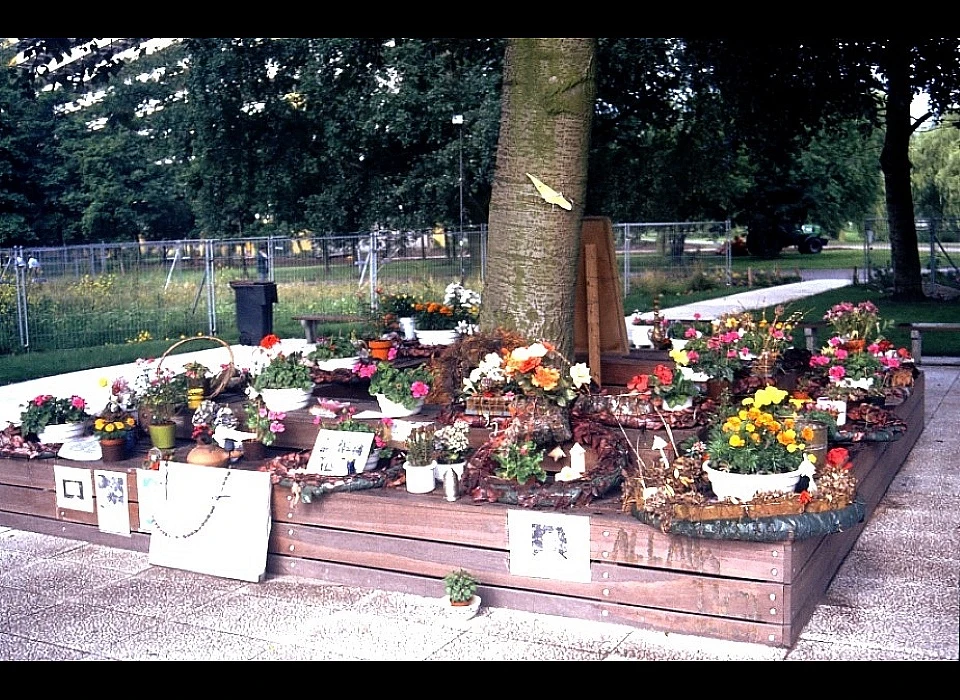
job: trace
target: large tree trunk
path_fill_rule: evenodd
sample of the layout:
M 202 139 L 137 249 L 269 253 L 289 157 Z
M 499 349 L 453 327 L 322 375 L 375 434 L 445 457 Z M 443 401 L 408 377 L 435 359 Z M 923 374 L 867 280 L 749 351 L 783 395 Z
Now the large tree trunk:
M 486 332 L 498 327 L 517 331 L 531 340 L 542 339 L 554 342 L 567 357 L 572 357 L 575 298 L 581 225 L 587 181 L 587 163 L 595 90 L 595 39 L 568 38 L 510 38 L 505 53 L 501 121 L 489 219 L 488 269 L 484 285 L 481 326 Z M 563 195 L 572 205 L 570 211 L 544 200 L 527 174 L 532 175 Z
M 910 57 L 908 47 L 902 42 L 893 40 L 888 50 L 887 75 L 886 133 L 880 161 L 885 183 L 885 194 L 894 277 L 893 298 L 903 301 L 916 301 L 924 298 L 911 186 L 911 164 L 909 160 L 909 142 L 913 129 L 910 123 L 910 105 L 913 98 L 909 75 Z

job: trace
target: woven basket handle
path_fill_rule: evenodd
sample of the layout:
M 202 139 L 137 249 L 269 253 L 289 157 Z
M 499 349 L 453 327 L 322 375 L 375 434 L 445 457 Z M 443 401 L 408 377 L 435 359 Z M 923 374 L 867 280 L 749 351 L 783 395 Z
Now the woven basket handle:
M 196 341 L 211 341 L 220 345 L 228 350 L 229 362 L 215 379 L 210 383 L 211 387 L 211 391 L 206 398 L 213 398 L 220 394 L 227 386 L 234 373 L 235 364 L 234 360 L 234 356 L 230 345 L 221 339 L 213 336 L 195 336 L 183 339 L 175 343 L 166 350 L 159 360 L 156 371 L 158 376 L 164 361 L 174 350 L 188 343 Z

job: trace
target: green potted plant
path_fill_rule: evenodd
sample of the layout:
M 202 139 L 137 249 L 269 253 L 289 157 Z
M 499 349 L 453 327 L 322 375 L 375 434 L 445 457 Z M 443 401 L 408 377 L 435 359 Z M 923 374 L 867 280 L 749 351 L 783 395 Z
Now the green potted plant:
M 456 420 L 454 423 L 442 426 L 434 432 L 435 480 L 442 482 L 444 473 L 449 469 L 453 468 L 459 480 L 462 478 L 466 460 L 473 450 L 469 442 L 470 424 L 464 420 Z
M 264 454 L 262 447 L 270 446 L 275 442 L 278 434 L 285 431 L 284 421 L 287 415 L 283 412 L 271 410 L 259 395 L 246 401 L 243 407 L 244 418 L 247 431 L 255 434 L 255 439 L 243 441 L 243 455 L 249 459 L 258 459 L 263 458 Z
M 262 339 L 260 347 L 264 349 L 269 360 L 254 372 L 251 386 L 248 395 L 258 394 L 271 410 L 285 413 L 306 407 L 311 401 L 314 382 L 310 366 L 305 360 L 303 351 L 283 352 L 271 352 L 280 341 L 276 336 L 270 335 Z
M 501 446 L 494 452 L 493 457 L 501 465 L 494 474 L 501 478 L 515 481 L 520 484 L 531 483 L 535 480 L 542 483 L 546 480 L 547 475 L 543 466 L 544 450 L 540 448 L 532 441 L 526 441 L 522 443 L 507 443 Z
M 88 416 L 85 398 L 75 395 L 65 399 L 44 393 L 32 399 L 24 406 L 20 416 L 20 428 L 22 436 L 35 435 L 42 443 L 62 443 L 74 438 L 82 436 Z
M 385 416 L 375 423 L 359 420 L 354 417 L 357 409 L 352 406 L 346 406 L 339 411 L 334 419 L 324 420 L 319 416 L 315 416 L 313 423 L 319 425 L 322 429 L 372 433 L 374 437 L 367 463 L 356 470 L 359 471 L 368 471 L 377 467 L 380 460 L 393 458 L 395 450 L 389 445 L 393 424 L 393 419 Z
M 406 441 L 406 461 L 404 465 L 405 472 L 406 488 L 408 492 L 420 494 L 432 492 L 435 488 L 434 465 L 433 457 L 435 429 L 430 424 L 411 429 Z
M 444 577 L 444 587 L 447 599 L 452 606 L 464 606 L 469 605 L 475 596 L 479 583 L 473 575 L 461 568 L 450 572 Z
M 369 394 L 377 399 L 382 414 L 393 418 L 413 415 L 419 412 L 430 390 L 433 379 L 432 371 L 424 364 L 402 368 L 389 361 L 381 361 L 375 364 L 361 361 L 355 365 L 353 371 L 357 376 L 370 380 Z
M 661 407 L 667 411 L 681 410 L 692 405 L 692 400 L 699 392 L 696 386 L 679 371 L 675 371 L 668 366 L 660 364 L 656 366 L 653 373 L 636 375 L 628 382 L 627 387 L 630 392 L 639 395 L 649 395 L 651 400 L 655 399 L 661 402 Z
M 93 424 L 93 434 L 100 443 L 103 461 L 118 461 L 124 459 L 127 455 L 128 437 L 136 428 L 136 421 L 131 414 L 123 412 L 117 413 L 107 410 L 95 418 Z

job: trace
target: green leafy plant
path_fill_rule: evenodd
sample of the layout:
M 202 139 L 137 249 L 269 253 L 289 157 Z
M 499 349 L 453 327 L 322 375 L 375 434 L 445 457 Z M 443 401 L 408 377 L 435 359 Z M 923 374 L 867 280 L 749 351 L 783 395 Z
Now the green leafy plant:
M 500 468 L 495 472 L 498 477 L 510 480 L 515 480 L 522 485 L 532 478 L 542 483 L 546 480 L 547 475 L 543 465 L 544 450 L 540 448 L 532 441 L 526 441 L 522 443 L 507 443 L 499 448 L 493 454 L 494 459 L 500 464 Z
M 476 592 L 479 583 L 476 578 L 464 569 L 459 569 L 449 572 L 444 578 L 444 582 L 445 592 L 451 603 L 467 603 L 472 600 Z
M 306 359 L 315 362 L 336 359 L 354 357 L 358 355 L 357 341 L 355 337 L 334 336 L 317 338 L 314 350 L 313 350 L 306 355 Z
M 432 371 L 424 364 L 402 369 L 389 361 L 381 361 L 376 364 L 361 361 L 354 366 L 353 371 L 358 377 L 370 379 L 369 393 L 372 397 L 381 394 L 391 401 L 401 404 L 408 409 L 412 409 L 429 394 L 433 378 Z
M 25 435 L 38 434 L 43 431 L 46 426 L 85 421 L 89 416 L 86 410 L 86 402 L 82 397 L 74 395 L 69 398 L 59 398 L 52 395 L 44 394 L 36 397 L 28 402 L 21 414 L 21 433 Z
M 434 437 L 435 429 L 431 426 L 422 426 L 412 429 L 406 441 L 406 460 L 409 465 L 414 466 L 424 466 L 429 465 L 433 461 Z
M 267 446 L 273 445 L 278 434 L 285 431 L 284 421 L 287 415 L 283 412 L 270 410 L 261 397 L 246 401 L 243 408 L 246 425 L 248 430 L 255 433 L 258 441 Z
M 356 408 L 352 406 L 347 406 L 340 410 L 334 419 L 324 420 L 319 416 L 315 416 L 313 423 L 319 425 L 322 429 L 372 433 L 374 437 L 372 449 L 376 451 L 376 455 L 380 458 L 388 458 L 393 456 L 395 450 L 389 444 L 393 423 L 393 419 L 385 416 L 375 423 L 362 421 L 355 418 Z
M 693 382 L 683 376 L 679 371 L 675 371 L 668 366 L 660 364 L 655 367 L 654 373 L 636 375 L 628 382 L 627 387 L 631 393 L 646 394 L 658 397 L 669 407 L 681 406 L 689 399 L 695 396 L 699 393 Z
M 161 366 L 152 360 L 140 359 L 136 362 L 140 372 L 135 380 L 133 388 L 136 398 L 137 409 L 146 413 L 150 423 L 169 423 L 186 401 L 187 381 L 185 374 L 176 375 L 170 370 Z
M 273 357 L 260 373 L 256 374 L 253 381 L 253 388 L 259 391 L 265 389 L 273 389 L 296 388 L 304 390 L 311 390 L 314 383 L 311 372 L 310 367 L 303 362 L 303 353 L 299 351 L 287 353 L 280 353 Z

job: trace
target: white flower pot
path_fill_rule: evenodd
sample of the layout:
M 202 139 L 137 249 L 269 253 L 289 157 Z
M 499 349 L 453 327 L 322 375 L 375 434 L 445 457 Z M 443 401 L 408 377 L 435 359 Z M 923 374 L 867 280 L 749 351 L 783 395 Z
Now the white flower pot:
M 306 408 L 311 402 L 313 398 L 312 392 L 296 388 L 286 388 L 282 389 L 264 389 L 260 391 L 263 400 L 269 410 L 286 413 L 295 410 Z
M 62 444 L 79 438 L 83 436 L 86 428 L 86 422 L 74 422 L 76 423 L 54 424 L 48 424 L 37 436 L 40 442 L 44 444 Z
M 336 358 L 317 362 L 316 367 L 320 370 L 330 372 L 340 369 L 352 369 L 356 365 L 359 360 L 359 356 L 353 356 L 355 357 L 343 358 Z
M 400 317 L 398 320 L 401 330 L 403 334 L 404 340 L 412 340 L 416 339 L 415 320 L 411 317 Z
M 466 464 L 465 460 L 464 462 L 450 463 L 440 464 L 442 463 L 435 463 L 434 474 L 435 481 L 443 483 L 444 474 L 448 469 L 453 469 L 457 475 L 458 479 L 462 479 L 463 473 Z
M 644 324 L 634 325 L 632 324 L 629 326 L 632 343 L 635 347 L 641 347 L 652 348 L 653 344 L 650 338 L 650 334 L 654 327 L 652 325 Z
M 710 379 L 710 375 L 704 372 L 699 372 L 694 370 L 689 367 L 680 367 L 679 370 L 682 376 L 690 381 L 697 383 L 705 383 Z
M 426 465 L 411 465 L 405 462 L 404 467 L 406 478 L 406 489 L 409 493 L 420 494 L 430 493 L 434 490 L 436 485 L 434 475 L 435 463 L 431 463 Z
M 816 407 L 823 410 L 836 411 L 837 415 L 836 421 L 838 427 L 845 425 L 846 421 L 847 406 L 847 402 L 843 400 L 833 400 L 823 397 L 819 397 L 816 402 Z
M 734 499 L 740 502 L 750 502 L 757 494 L 766 493 L 784 492 L 789 493 L 793 491 L 801 475 L 800 469 L 785 473 L 773 474 L 747 474 L 731 473 L 711 468 L 707 462 L 703 467 L 714 493 L 718 499 Z
M 693 405 L 693 398 L 689 397 L 685 402 L 669 407 L 665 399 L 659 409 L 666 412 L 671 412 L 682 411 L 692 407 Z
M 376 397 L 382 415 L 386 417 L 395 418 L 400 418 L 415 415 L 421 411 L 424 403 L 424 399 L 419 399 L 414 408 L 408 408 L 401 403 L 392 401 L 382 394 L 377 394 Z
M 445 330 L 424 330 L 416 329 L 415 332 L 417 338 L 422 345 L 429 346 L 434 346 L 449 345 L 456 341 L 459 335 L 455 329 Z
M 844 388 L 853 388 L 857 389 L 868 390 L 872 388 L 874 383 L 874 378 L 869 377 L 861 379 L 844 378 L 834 382 L 838 386 Z
M 677 351 L 685 349 L 689 341 L 686 339 L 670 339 L 672 349 Z

